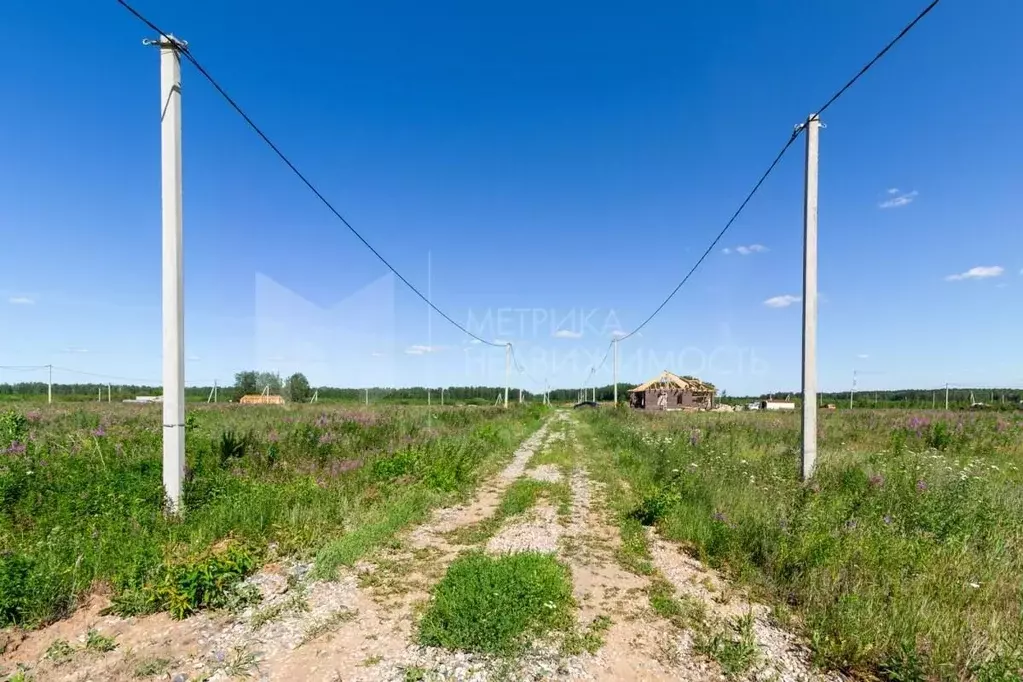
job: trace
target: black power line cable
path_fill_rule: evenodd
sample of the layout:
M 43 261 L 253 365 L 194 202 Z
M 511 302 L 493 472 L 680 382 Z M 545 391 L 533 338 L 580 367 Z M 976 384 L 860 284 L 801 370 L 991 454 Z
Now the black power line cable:
M 805 126 L 805 124 L 796 128 L 792 135 L 729 220 L 682 280 L 652 313 L 635 329 L 620 339 L 623 340 L 633 336 L 649 323 L 666 305 L 686 283 L 707 257 L 745 208 L 767 178 L 773 171 Z M 937 6 L 940 0 L 933 0 L 888 43 L 844 85 L 821 106 L 816 110 L 817 117 L 826 110 L 843 95 L 930 12 Z
M 244 111 L 240 106 L 198 61 L 185 44 L 178 42 L 178 50 L 199 72 L 243 119 L 248 125 L 322 203 L 382 263 L 414 293 L 442 317 L 465 334 L 489 346 L 500 347 L 504 345 L 491 342 L 478 336 L 456 321 L 437 306 L 404 276 L 375 248 L 368 242 L 294 164 L 281 150 Z M 152 30 L 163 36 L 170 36 L 131 6 L 124 0 L 116 1 Z

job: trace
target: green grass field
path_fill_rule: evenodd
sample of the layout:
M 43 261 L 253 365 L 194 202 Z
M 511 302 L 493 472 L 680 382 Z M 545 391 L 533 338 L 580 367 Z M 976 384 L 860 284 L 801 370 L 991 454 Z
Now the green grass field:
M 431 508 L 464 495 L 505 460 L 524 437 L 538 426 L 544 411 L 534 408 L 384 408 L 216 406 L 189 408 L 186 440 L 187 460 L 183 518 L 168 518 L 163 514 L 160 407 L 98 404 L 34 409 L 26 404 L 0 413 L 0 625 L 36 626 L 67 615 L 84 595 L 99 588 L 112 590 L 114 609 L 125 615 L 165 610 L 180 618 L 202 608 L 228 606 L 247 597 L 233 588 L 273 554 L 314 558 L 317 575 L 329 577 L 339 566 L 352 563 L 408 525 L 425 518 Z
M 794 414 L 688 414 L 648 415 L 606 410 L 585 415 L 593 447 L 605 451 L 609 467 L 629 484 L 617 488 L 622 528 L 632 537 L 638 524 L 655 525 L 661 534 L 742 583 L 805 634 L 818 664 L 857 675 L 893 680 L 981 680 L 987 682 L 1023 679 L 1023 450 L 1023 419 L 1017 414 L 863 412 L 822 414 L 819 469 L 809 485 L 799 481 L 799 416 Z M 626 545 L 623 555 L 640 569 L 644 567 L 643 549 Z

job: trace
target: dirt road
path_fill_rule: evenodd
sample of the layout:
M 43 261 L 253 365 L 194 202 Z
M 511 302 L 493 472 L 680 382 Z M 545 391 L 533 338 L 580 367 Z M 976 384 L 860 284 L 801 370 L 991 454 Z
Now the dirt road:
M 366 561 L 328 581 L 310 580 L 308 564 L 270 565 L 247 581 L 263 595 L 259 603 L 236 612 L 204 614 L 179 622 L 162 615 L 128 619 L 99 615 L 104 600 L 98 598 L 68 619 L 10 643 L 4 657 L 5 674 L 21 664 L 29 680 L 222 680 L 239 679 L 334 681 L 494 680 L 717 680 L 726 678 L 787 681 L 828 679 L 808 667 L 806 649 L 772 622 L 767 608 L 751 603 L 713 572 L 646 530 L 647 559 L 640 564 L 625 559 L 618 522 L 609 511 L 606 488 L 590 474 L 597 461 L 583 448 L 575 416 L 559 412 L 518 448 L 509 466 L 479 489 L 470 504 L 438 510 L 426 524 L 409 530 Z M 552 556 L 570 569 L 574 625 L 534 639 L 516 655 L 486 655 L 419 645 L 417 624 L 434 591 L 453 562 L 473 550 L 490 557 L 529 552 Z M 85 645 L 90 630 L 117 643 L 112 651 L 89 650 Z M 535 495 L 523 510 L 511 504 L 515 490 Z M 54 655 L 53 641 L 70 641 L 74 652 Z

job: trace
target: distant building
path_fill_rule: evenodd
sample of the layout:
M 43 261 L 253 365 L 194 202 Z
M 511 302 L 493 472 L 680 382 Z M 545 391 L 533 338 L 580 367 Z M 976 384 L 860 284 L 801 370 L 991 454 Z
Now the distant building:
M 705 410 L 713 408 L 713 400 L 716 390 L 713 386 L 693 377 L 680 377 L 666 370 L 657 377 L 630 390 L 629 395 L 629 406 L 635 409 L 669 411 L 678 410 Z
M 255 394 L 242 396 L 239 401 L 240 404 L 285 405 L 285 401 L 283 397 L 279 395 L 274 395 L 262 394 L 256 395 Z
M 162 403 L 162 396 L 138 396 L 133 399 L 126 399 L 121 402 L 125 403 L 145 404 L 154 403 Z
M 796 402 L 786 401 L 763 400 L 758 403 L 759 407 L 756 409 L 776 411 L 780 410 L 784 411 L 787 410 L 796 410 Z

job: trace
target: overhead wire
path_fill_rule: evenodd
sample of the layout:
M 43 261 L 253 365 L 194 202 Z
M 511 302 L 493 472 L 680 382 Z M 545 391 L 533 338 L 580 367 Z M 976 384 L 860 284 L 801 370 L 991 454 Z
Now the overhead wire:
M 151 386 L 157 386 L 162 385 L 162 381 L 154 381 L 151 379 L 144 379 L 136 377 L 127 377 L 114 375 L 110 375 L 79 370 L 53 365 L 51 369 L 73 374 L 111 380 L 138 382 L 142 385 Z
M 602 368 L 606 361 L 614 342 L 614 340 L 608 344 L 603 357 L 599 363 L 594 364 L 591 368 L 583 386 L 583 389 L 587 387 L 591 378 L 595 376 L 596 372 Z
M 545 385 L 534 377 L 525 369 L 524 365 L 520 364 L 515 354 L 513 343 L 509 345 L 511 349 L 510 351 L 512 362 L 518 372 L 524 375 L 534 383 L 545 388 Z
M 714 239 L 686 275 L 671 292 L 643 322 L 632 331 L 620 338 L 620 340 L 628 339 L 646 326 L 667 304 L 689 280 L 733 224 L 768 177 L 775 169 L 782 158 L 805 128 L 805 122 L 797 127 L 771 163 Z M 847 82 L 820 107 L 815 112 L 818 117 L 841 97 L 928 14 L 937 6 L 940 0 L 933 0 Z
M 199 72 L 241 117 L 248 125 L 338 220 L 384 265 L 416 295 L 447 321 L 462 332 L 482 343 L 494 347 L 499 347 L 503 345 L 482 338 L 455 320 L 436 305 L 392 265 L 334 206 L 312 183 L 252 119 L 198 60 L 183 42 L 177 41 L 178 50 Z M 117 2 L 152 30 L 165 37 L 172 36 L 161 29 L 124 0 L 117 0 Z

